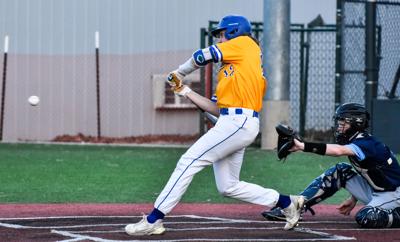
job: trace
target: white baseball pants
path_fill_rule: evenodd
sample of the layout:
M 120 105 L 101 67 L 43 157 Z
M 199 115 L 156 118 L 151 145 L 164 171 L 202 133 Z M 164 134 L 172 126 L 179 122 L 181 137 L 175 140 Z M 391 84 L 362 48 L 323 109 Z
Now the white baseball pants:
M 356 175 L 347 181 L 345 189 L 347 190 L 361 202 L 366 205 L 374 207 L 379 207 L 383 209 L 393 209 L 400 206 L 400 186 L 395 191 L 381 192 L 375 192 L 369 184 L 364 178 L 359 175 Z
M 156 200 L 153 206 L 165 214 L 168 214 L 178 203 L 188 187 L 194 176 L 197 173 L 207 166 L 212 164 L 213 166 L 217 188 L 222 195 L 252 203 L 267 206 L 274 206 L 277 202 L 279 197 L 279 193 L 272 189 L 264 188 L 258 185 L 240 181 L 239 178 L 245 148 L 253 142 L 259 131 L 259 119 L 254 117 L 243 114 L 235 114 L 231 115 L 221 115 L 218 120 L 215 126 L 206 133 L 183 154 L 178 162 L 176 167 L 166 185 Z

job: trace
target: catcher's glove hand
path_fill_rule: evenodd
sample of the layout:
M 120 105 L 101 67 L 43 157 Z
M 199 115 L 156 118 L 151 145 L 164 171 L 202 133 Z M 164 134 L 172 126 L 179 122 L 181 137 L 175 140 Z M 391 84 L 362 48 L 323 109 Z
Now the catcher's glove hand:
M 275 128 L 278 134 L 277 155 L 279 160 L 286 159 L 287 156 L 292 152 L 288 151 L 293 147 L 294 143 L 294 139 L 299 139 L 297 140 L 303 141 L 303 139 L 290 127 L 286 125 L 280 124 L 278 124 Z

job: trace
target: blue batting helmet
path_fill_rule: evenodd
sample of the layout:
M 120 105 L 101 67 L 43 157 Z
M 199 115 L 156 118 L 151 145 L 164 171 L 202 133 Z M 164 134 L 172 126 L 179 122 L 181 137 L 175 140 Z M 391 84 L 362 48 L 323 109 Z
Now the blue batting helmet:
M 243 35 L 250 35 L 251 31 L 251 25 L 249 21 L 243 16 L 239 15 L 230 15 L 223 17 L 216 28 L 216 29 L 212 30 L 211 33 L 214 37 L 218 37 L 219 33 L 224 30 L 226 30 L 225 34 L 225 38 L 229 40 L 237 37 Z

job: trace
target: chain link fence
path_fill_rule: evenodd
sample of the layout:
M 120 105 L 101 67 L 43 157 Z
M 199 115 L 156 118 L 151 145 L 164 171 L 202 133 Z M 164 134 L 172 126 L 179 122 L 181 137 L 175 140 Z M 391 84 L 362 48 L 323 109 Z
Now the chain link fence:
M 290 91 L 290 119 L 291 117 L 290 125 L 298 130 L 306 130 L 307 133 L 315 131 L 321 131 L 330 130 L 332 114 L 334 110 L 335 88 L 335 55 L 336 25 L 327 25 L 309 28 L 303 25 L 295 24 L 291 24 L 290 55 Z M 252 34 L 262 45 L 263 41 L 263 23 L 252 22 Z M 210 21 L 208 29 L 202 37 L 208 44 L 212 44 L 216 41 L 212 36 L 207 34 L 219 23 L 215 21 Z M 213 64 L 212 69 L 212 74 L 206 82 L 212 83 L 212 89 L 211 93 L 214 93 L 216 85 L 216 76 L 219 68 L 218 64 Z
M 340 7 L 342 10 L 342 26 L 341 24 L 342 37 L 341 41 L 342 45 L 342 76 L 340 93 L 341 97 L 341 102 L 354 102 L 365 103 L 365 78 L 366 38 L 366 0 L 343 0 Z M 377 0 L 376 3 L 376 22 L 378 65 L 379 75 L 377 97 L 379 99 L 387 99 L 393 84 L 396 71 L 399 67 L 400 63 L 400 0 L 384 1 Z M 394 96 L 399 97 L 400 92 L 398 89 Z
M 332 123 L 331 118 L 337 105 L 346 102 L 352 102 L 365 103 L 366 61 L 366 0 L 343 0 L 338 2 L 338 28 L 334 25 L 325 25 L 313 27 L 295 24 L 291 24 L 290 51 L 290 113 L 290 125 L 308 136 L 315 138 L 314 134 L 322 131 L 322 139 L 330 139 L 325 131 L 330 131 Z M 379 75 L 377 95 L 378 99 L 388 99 L 391 90 L 394 94 L 394 98 L 398 98 L 400 94 L 399 88 L 395 89 L 396 73 L 400 65 L 400 15 L 400 0 L 382 1 L 377 0 L 376 5 L 376 33 L 378 61 L 378 71 Z M 263 23 L 252 23 L 253 35 L 263 44 Z M 211 45 L 214 41 L 213 37 L 206 34 L 219 23 L 211 20 L 203 37 Z M 219 67 L 213 63 L 212 74 L 208 76 L 212 85 L 211 94 L 216 86 L 216 73 Z M 338 45 L 342 51 L 337 52 Z

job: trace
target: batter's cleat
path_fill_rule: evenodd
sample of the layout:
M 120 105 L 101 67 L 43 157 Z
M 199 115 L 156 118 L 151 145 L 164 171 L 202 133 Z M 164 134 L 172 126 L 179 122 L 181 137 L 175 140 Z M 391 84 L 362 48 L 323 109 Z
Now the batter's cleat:
M 303 207 L 304 206 L 305 198 L 304 196 L 290 196 L 291 202 L 291 204 L 286 208 L 282 209 L 282 213 L 285 215 L 287 221 L 284 227 L 284 230 L 289 230 L 294 228 L 297 224 L 300 218 Z
M 143 219 L 137 223 L 133 224 L 128 224 L 125 228 L 125 232 L 129 235 L 135 236 L 148 235 L 159 235 L 164 233 L 165 229 L 162 223 L 161 219 L 158 220 L 154 223 L 149 223 L 147 220 L 147 216 L 143 214 Z
M 281 208 L 277 207 L 275 207 L 271 209 L 272 210 L 262 212 L 262 216 L 266 219 L 270 221 L 285 221 L 286 219 L 285 215 L 282 212 Z

